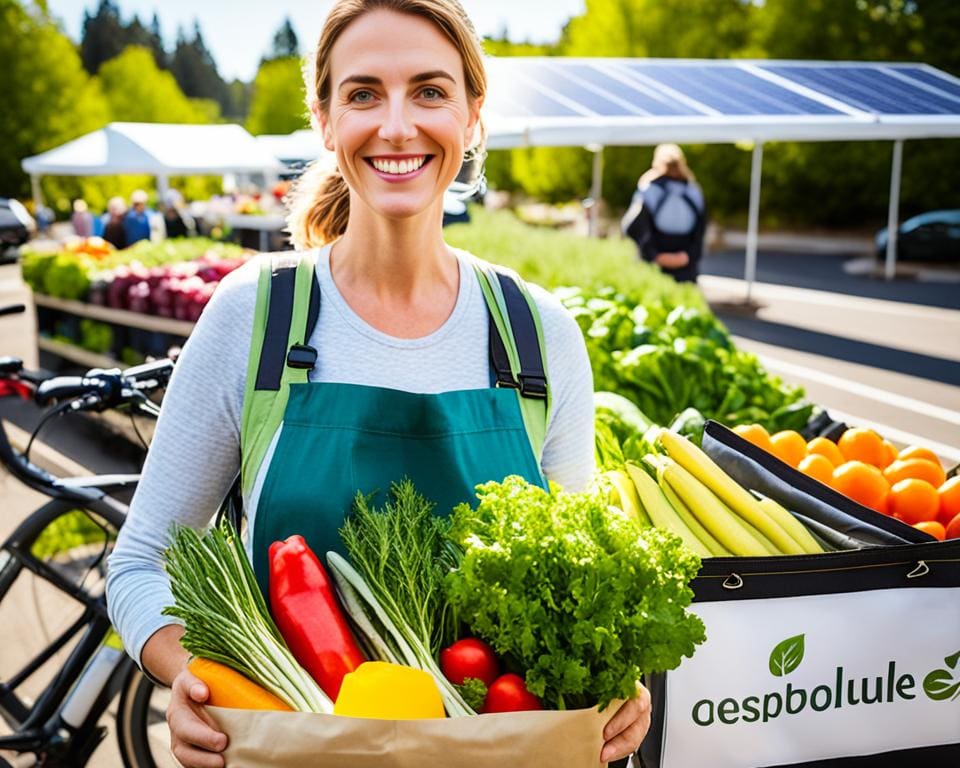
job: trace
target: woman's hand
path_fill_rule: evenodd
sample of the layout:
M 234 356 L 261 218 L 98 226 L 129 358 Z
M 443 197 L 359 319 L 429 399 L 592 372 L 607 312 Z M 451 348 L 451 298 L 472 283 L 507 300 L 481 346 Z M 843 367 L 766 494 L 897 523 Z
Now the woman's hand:
M 651 719 L 651 701 L 649 692 L 646 687 L 638 683 L 636 697 L 625 702 L 608 722 L 603 731 L 604 742 L 600 757 L 602 763 L 626 757 L 636 752 L 649 730 Z
M 688 252 L 680 251 L 678 252 L 662 252 L 657 255 L 655 260 L 658 265 L 666 269 L 679 269 L 685 267 L 689 262 L 689 257 Z
M 171 699 L 167 709 L 166 716 L 171 735 L 171 750 L 178 761 L 186 768 L 223 768 L 226 762 L 220 753 L 227 747 L 227 739 L 204 709 L 203 704 L 209 697 L 207 685 L 184 668 L 174 679 L 171 688 Z

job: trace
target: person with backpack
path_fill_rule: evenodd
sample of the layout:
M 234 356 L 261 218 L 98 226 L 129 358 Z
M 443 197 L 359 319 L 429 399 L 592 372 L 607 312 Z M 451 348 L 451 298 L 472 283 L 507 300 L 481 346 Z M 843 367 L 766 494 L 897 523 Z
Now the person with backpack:
M 657 264 L 663 272 L 670 275 L 679 282 L 695 282 L 698 277 L 707 220 L 707 213 L 703 193 L 687 163 L 683 151 L 675 144 L 661 144 L 656 147 L 650 169 L 641 176 L 629 207 L 621 222 L 622 232 L 636 242 L 641 259 Z
M 457 503 L 473 501 L 476 484 L 517 474 L 545 488 L 548 481 L 581 491 L 594 469 L 592 376 L 582 333 L 556 297 L 510 272 L 447 245 L 442 238 L 443 194 L 460 170 L 465 154 L 485 140 L 479 112 L 487 89 L 483 55 L 477 33 L 457 0 L 337 0 L 328 16 L 306 77 L 308 107 L 337 168 L 312 167 L 294 189 L 289 221 L 295 253 L 261 255 L 224 278 L 182 350 L 129 515 L 110 558 L 107 590 L 110 616 L 131 656 L 152 676 L 172 689 L 167 715 L 174 756 L 185 766 L 221 767 L 226 738 L 202 706 L 210 692 L 187 668 L 188 654 L 179 642 L 184 630 L 161 612 L 173 600 L 160 555 L 173 522 L 200 528 L 208 524 L 239 473 L 250 558 L 261 586 L 265 583 L 269 544 L 300 533 L 315 552 L 345 551 L 337 533 L 359 490 L 381 505 L 390 484 L 406 477 L 446 515 Z M 626 757 L 637 749 L 650 724 L 650 697 L 640 685 L 637 697 L 621 705 L 604 728 L 603 761 Z

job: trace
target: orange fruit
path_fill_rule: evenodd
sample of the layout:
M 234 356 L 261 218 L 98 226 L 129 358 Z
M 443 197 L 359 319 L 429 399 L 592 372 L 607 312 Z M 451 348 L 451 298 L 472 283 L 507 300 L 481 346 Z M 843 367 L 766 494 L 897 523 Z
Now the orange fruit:
M 895 484 L 901 480 L 911 478 L 925 480 L 937 488 L 945 482 L 945 473 L 940 464 L 919 458 L 910 458 L 908 459 L 899 459 L 885 469 L 883 474 L 891 485 Z
M 913 524 L 915 528 L 929 534 L 938 540 L 941 541 L 945 540 L 946 534 L 944 526 L 940 523 L 936 521 L 924 521 Z
M 960 539 L 960 513 L 945 527 L 945 539 Z
M 797 469 L 807 475 L 827 485 L 831 485 L 833 480 L 833 474 L 834 466 L 829 459 L 820 454 L 812 453 L 803 458 L 798 465 Z
M 881 437 L 872 430 L 860 427 L 847 429 L 838 441 L 838 447 L 841 453 L 847 461 L 860 461 L 878 467 L 883 463 L 886 454 Z
M 946 527 L 952 519 L 960 514 L 960 474 L 945 481 L 938 489 L 939 501 L 939 509 L 938 520 Z
M 939 457 L 931 450 L 927 448 L 918 446 L 909 446 L 898 453 L 897 458 L 903 460 L 914 458 L 923 458 L 936 464 L 940 464 Z
M 882 443 L 884 451 L 884 458 L 881 464 L 879 465 L 881 469 L 885 468 L 898 458 L 897 449 L 889 440 L 883 439 Z
M 818 454 L 823 456 L 831 462 L 832 466 L 836 467 L 845 462 L 845 460 L 836 443 L 824 437 L 816 437 L 810 441 L 807 445 L 808 454 Z
M 878 468 L 861 461 L 849 461 L 834 469 L 832 486 L 840 492 L 861 504 L 882 513 L 886 513 L 886 499 L 890 486 Z
M 783 461 L 793 467 L 797 467 L 802 459 L 806 457 L 807 453 L 806 441 L 800 433 L 792 430 L 784 430 L 771 435 L 772 452 Z
M 888 499 L 889 513 L 901 520 L 911 525 L 936 520 L 939 510 L 939 496 L 935 487 L 927 481 L 913 478 L 908 478 L 895 483 L 890 489 Z
M 770 436 L 766 429 L 760 424 L 746 424 L 734 426 L 733 431 L 754 445 L 768 452 L 773 452 Z

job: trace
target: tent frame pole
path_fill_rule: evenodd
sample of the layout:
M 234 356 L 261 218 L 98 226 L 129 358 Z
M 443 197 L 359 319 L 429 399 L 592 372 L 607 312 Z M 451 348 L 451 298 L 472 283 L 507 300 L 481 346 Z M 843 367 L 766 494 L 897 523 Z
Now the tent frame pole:
M 884 271 L 886 280 L 893 280 L 896 275 L 899 217 L 899 206 L 902 170 L 903 139 L 896 139 L 893 145 L 890 191 L 888 211 L 886 258 Z
M 753 284 L 756 277 L 760 194 L 763 157 L 763 143 L 758 141 L 754 144 L 752 155 L 748 225 L 745 259 L 746 303 L 751 302 Z
M 590 237 L 597 237 L 599 230 L 599 206 L 602 194 L 603 160 L 603 146 L 591 145 L 589 148 L 593 154 L 591 190 L 590 195 L 592 202 L 589 213 L 588 232 Z
M 43 205 L 43 200 L 42 191 L 40 183 L 40 176 L 37 174 L 30 174 L 31 187 L 34 206 L 34 215 L 38 212 Z

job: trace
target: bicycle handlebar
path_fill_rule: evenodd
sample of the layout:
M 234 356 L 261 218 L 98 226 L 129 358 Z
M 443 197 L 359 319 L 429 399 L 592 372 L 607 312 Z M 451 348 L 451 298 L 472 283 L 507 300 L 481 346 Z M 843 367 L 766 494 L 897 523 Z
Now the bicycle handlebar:
M 112 400 L 115 396 L 116 390 L 121 384 L 119 375 L 100 375 L 91 377 L 85 376 L 61 376 L 42 381 L 37 388 L 34 397 L 35 401 L 42 406 L 50 405 L 53 401 L 77 398 L 92 394 L 103 400 Z

